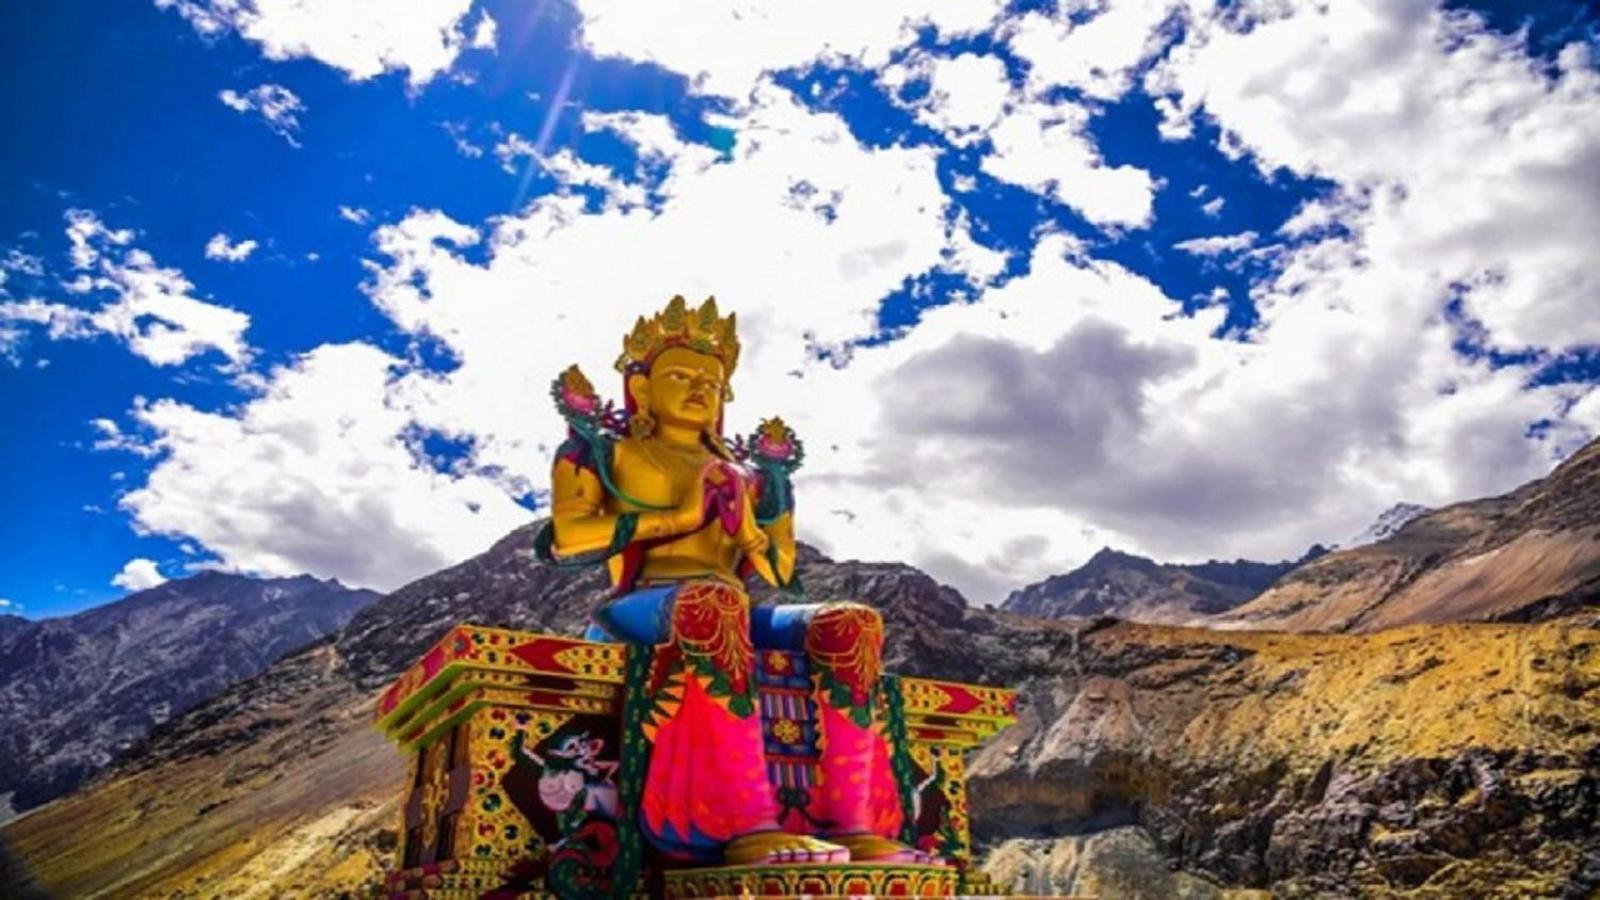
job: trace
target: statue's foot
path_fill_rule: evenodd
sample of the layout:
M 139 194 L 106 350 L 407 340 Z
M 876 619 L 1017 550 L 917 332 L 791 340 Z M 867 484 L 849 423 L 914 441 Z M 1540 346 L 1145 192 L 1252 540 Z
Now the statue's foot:
M 828 840 L 848 848 L 850 860 L 856 862 L 874 862 L 936 864 L 932 855 L 902 843 L 871 833 L 856 833 L 841 835 L 829 835 Z
M 725 864 L 736 865 L 790 863 L 841 863 L 851 861 L 850 850 L 839 844 L 803 835 L 794 835 L 779 831 L 764 831 L 736 837 L 726 845 L 723 856 Z

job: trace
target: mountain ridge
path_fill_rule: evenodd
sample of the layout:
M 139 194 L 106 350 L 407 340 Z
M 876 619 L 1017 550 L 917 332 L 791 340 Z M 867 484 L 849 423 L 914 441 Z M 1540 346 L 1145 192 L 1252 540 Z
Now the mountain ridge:
M 1316 544 L 1298 559 L 1272 563 L 1240 559 L 1229 561 L 1213 559 L 1202 563 L 1166 563 L 1104 546 L 1079 567 L 1013 591 L 999 606 L 1003 611 L 1046 618 L 1063 618 L 1107 615 L 1127 620 L 1163 624 L 1195 623 L 1237 607 L 1254 598 L 1279 578 L 1296 567 L 1328 551 Z
M 61 795 L 115 759 L 149 730 L 236 681 L 255 674 L 294 648 L 340 628 L 356 610 L 380 595 L 307 576 L 271 579 L 208 571 L 127 595 L 122 599 L 70 615 L 9 623 L 0 629 L 0 726 L 0 791 L 17 814 Z
M 1418 516 L 1431 512 L 1430 508 L 1417 504 L 1402 501 L 1394 504 L 1379 515 L 1366 529 L 1354 536 L 1345 544 L 1344 548 L 1362 546 L 1386 539 L 1394 534 L 1407 523 Z
M 1387 538 L 1373 544 L 1336 551 L 1296 569 L 1258 597 L 1218 618 L 1221 627 L 1300 630 L 1373 631 L 1415 623 L 1471 620 L 1514 621 L 1556 617 L 1600 604 L 1600 439 L 1574 452 L 1548 475 L 1505 494 L 1457 503 L 1412 518 Z

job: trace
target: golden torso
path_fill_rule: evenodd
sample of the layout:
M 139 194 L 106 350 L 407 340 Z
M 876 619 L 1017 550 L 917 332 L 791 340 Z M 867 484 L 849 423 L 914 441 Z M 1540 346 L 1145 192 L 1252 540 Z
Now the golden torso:
M 791 577 L 795 555 L 791 512 L 763 525 L 756 522 L 750 494 L 728 493 L 724 481 L 739 469 L 709 449 L 727 392 L 726 369 L 722 358 L 677 345 L 661 351 L 647 371 L 628 374 L 627 389 L 638 410 L 628 426 L 635 436 L 618 438 L 609 450 L 610 490 L 603 486 L 599 469 L 577 457 L 557 457 L 552 476 L 553 551 L 559 556 L 606 552 L 613 583 L 622 583 L 625 565 L 617 542 L 625 538 L 644 552 L 636 579 L 643 583 L 709 577 L 740 585 L 738 572 L 747 554 L 756 574 L 769 583 L 782 586 Z M 621 532 L 623 513 L 637 513 L 632 532 Z M 718 519 L 701 526 L 703 508 L 717 509 Z M 737 535 L 728 535 L 720 519 L 738 520 Z M 650 429 L 640 437 L 637 428 Z M 707 467 L 716 459 L 724 464 Z
M 612 466 L 612 477 L 621 491 L 631 497 L 656 506 L 675 506 L 688 494 L 703 465 L 713 457 L 704 447 L 683 447 L 653 438 L 626 438 L 616 443 Z M 649 547 L 645 550 L 640 575 L 641 581 L 672 580 L 708 575 L 737 584 L 741 582 L 736 573 L 742 552 L 739 544 L 714 521 L 696 531 Z M 618 498 L 607 496 L 604 503 L 607 512 L 627 512 L 639 509 Z

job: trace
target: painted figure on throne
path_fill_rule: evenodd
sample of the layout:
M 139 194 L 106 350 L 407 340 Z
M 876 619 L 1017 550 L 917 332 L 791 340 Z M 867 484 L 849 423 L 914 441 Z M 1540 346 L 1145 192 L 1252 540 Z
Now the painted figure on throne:
M 754 606 L 744 586 L 748 576 L 780 588 L 795 588 L 794 506 L 791 476 L 802 460 L 801 442 L 780 419 L 767 419 L 750 437 L 727 441 L 722 422 L 739 351 L 734 315 L 721 316 L 713 299 L 693 309 L 676 296 L 663 311 L 635 325 L 615 366 L 623 377 L 624 406 L 603 403 L 576 365 L 562 373 L 553 390 L 570 432 L 554 463 L 551 525 L 541 551 L 558 562 L 606 562 L 614 590 L 593 614 L 588 638 L 653 648 L 642 730 L 651 747 L 638 809 L 645 838 L 663 855 L 683 861 L 761 864 L 792 862 L 939 862 L 934 856 L 899 842 L 904 818 L 878 704 L 884 623 L 875 609 L 844 601 Z M 814 704 L 814 715 L 804 720 L 819 756 L 800 776 L 774 760 L 801 725 L 763 713 L 757 677 L 800 676 L 798 702 Z M 777 674 L 762 669 L 764 650 L 775 666 L 797 658 L 809 671 Z M 565 775 L 574 786 L 593 773 Z

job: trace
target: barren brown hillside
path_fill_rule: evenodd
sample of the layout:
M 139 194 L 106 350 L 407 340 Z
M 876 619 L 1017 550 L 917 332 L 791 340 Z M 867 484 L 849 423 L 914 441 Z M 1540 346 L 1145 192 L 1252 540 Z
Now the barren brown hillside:
M 1556 616 L 1600 603 L 1600 440 L 1574 453 L 1548 476 L 1504 496 L 1459 503 L 1415 518 L 1386 541 L 1329 554 L 1295 569 L 1254 600 L 1217 619 L 1224 627 L 1370 631 L 1415 623 L 1465 621 L 1525 621 Z

